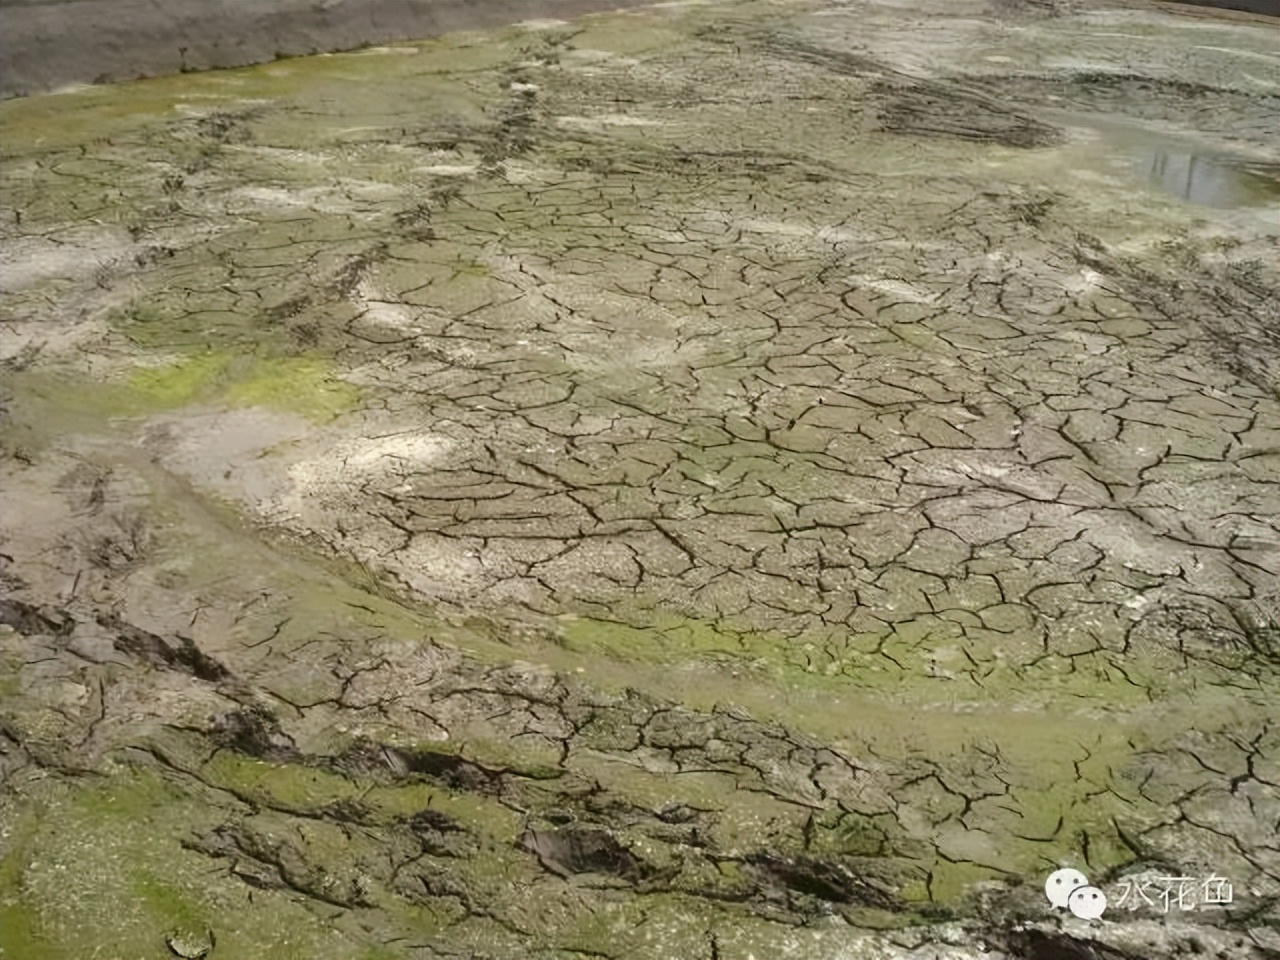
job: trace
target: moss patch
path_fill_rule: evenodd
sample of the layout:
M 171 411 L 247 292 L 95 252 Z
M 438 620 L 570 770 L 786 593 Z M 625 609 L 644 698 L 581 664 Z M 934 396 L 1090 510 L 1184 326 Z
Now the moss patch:
M 202 399 L 212 399 L 217 396 L 220 381 L 224 378 L 230 362 L 227 354 L 211 353 L 204 355 L 185 358 L 163 366 L 139 368 L 129 375 L 127 382 L 128 391 L 141 407 L 164 409 L 178 408 Z
M 237 406 L 262 406 L 297 413 L 317 421 L 328 421 L 355 407 L 361 398 L 357 388 L 334 377 L 333 364 L 318 358 L 283 358 L 272 361 L 260 361 L 254 365 L 248 377 L 230 385 L 224 395 L 226 400 Z
M 24 867 L 31 857 L 31 848 L 35 825 L 35 815 L 29 811 L 27 815 L 7 824 L 9 835 L 5 842 L 7 850 L 0 862 L 0 958 L 7 960 L 56 960 L 51 947 L 41 936 L 39 913 L 21 895 Z
M 948 703 L 1003 704 L 1061 702 L 1064 697 L 1094 698 L 1113 706 L 1149 702 L 1148 688 L 1166 689 L 1170 679 L 1153 669 L 1148 677 L 1139 665 L 1130 665 L 1131 675 L 1150 682 L 1147 689 L 1120 680 L 1101 657 L 1079 662 L 1045 656 L 1035 668 L 1013 668 L 999 652 L 995 640 L 990 650 L 973 649 L 968 653 L 982 665 L 974 668 L 945 626 L 922 621 L 902 623 L 893 631 L 875 634 L 832 631 L 791 637 L 776 631 L 737 628 L 729 624 L 651 611 L 640 625 L 587 618 L 564 618 L 557 639 L 562 649 L 582 659 L 597 659 L 601 654 L 625 663 L 680 664 L 683 671 L 699 664 L 729 668 L 765 684 L 795 686 L 835 692 L 858 690 L 896 696 L 908 694 Z M 999 637 L 1000 644 L 1018 642 Z
M 320 357 L 255 357 L 217 351 L 181 357 L 159 365 L 137 367 L 119 382 L 74 382 L 47 374 L 21 374 L 22 384 L 60 412 L 78 418 L 131 417 L 173 410 L 198 403 L 264 407 L 298 414 L 317 422 L 326 422 L 358 406 L 362 397 L 358 388 L 336 377 L 334 364 Z
M 7 960 L 62 960 L 69 957 L 165 957 L 165 937 L 175 933 L 196 938 L 212 927 L 217 937 L 219 951 L 235 957 L 344 958 L 357 956 L 361 947 L 330 925 L 316 925 L 313 915 L 293 898 L 277 891 L 259 890 L 250 899 L 246 885 L 223 870 L 211 870 L 208 858 L 185 847 L 195 835 L 214 826 L 229 812 L 160 775 L 127 768 L 90 787 L 70 787 L 47 781 L 41 785 L 40 816 L 0 864 L 0 955 Z

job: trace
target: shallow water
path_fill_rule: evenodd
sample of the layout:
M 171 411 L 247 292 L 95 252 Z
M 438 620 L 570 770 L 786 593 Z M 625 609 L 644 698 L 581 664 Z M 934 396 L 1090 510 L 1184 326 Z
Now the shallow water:
M 1169 194 L 1190 202 L 1216 208 L 1231 208 L 1264 206 L 1280 204 L 1280 178 L 1276 171 L 1252 167 L 1246 162 L 1221 156 L 1161 148 L 1153 148 L 1141 152 L 1135 162 L 1150 181 Z

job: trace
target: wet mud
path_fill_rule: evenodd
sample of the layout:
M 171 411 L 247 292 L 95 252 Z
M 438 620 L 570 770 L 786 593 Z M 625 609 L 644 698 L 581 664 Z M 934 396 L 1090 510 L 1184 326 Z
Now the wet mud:
M 1280 414 L 1275 44 L 1258 22 L 1136 2 L 694 2 L 0 104 L 3 513 L 0 526 L 0 957 L 378 958 L 1023 958 L 1272 957 L 1280 950 L 1277 733 Z M 1112 902 L 1095 923 L 1050 908 L 1042 884 L 1059 867 L 1080 869 Z M 1229 880 L 1233 896 L 1186 910 L 1127 895 L 1168 877 Z

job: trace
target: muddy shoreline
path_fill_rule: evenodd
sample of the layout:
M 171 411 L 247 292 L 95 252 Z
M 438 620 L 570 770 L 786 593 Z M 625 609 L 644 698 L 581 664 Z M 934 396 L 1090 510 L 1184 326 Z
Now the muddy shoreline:
M 1280 16 L 1280 3 L 1275 0 L 1170 0 L 1174 2 L 1211 8 L 1237 11 L 1270 16 Z
M 10 0 L 0 4 L 0 98 L 38 94 L 77 84 L 123 81 L 190 71 L 247 66 L 285 57 L 349 50 L 373 44 L 427 38 L 451 31 L 481 29 L 541 18 L 567 19 L 585 14 L 638 5 L 646 0 L 332 0 L 321 4 L 306 0 L 250 0 L 181 0 L 171 3 L 148 0 Z
M 285 57 L 350 50 L 373 44 L 420 39 L 458 30 L 482 29 L 537 18 L 570 18 L 588 13 L 639 5 L 651 0 L 384 0 L 334 0 L 319 4 L 306 0 L 273 0 L 269 3 L 234 0 L 183 0 L 171 4 L 149 0 L 6 0 L 0 3 L 0 99 L 50 92 L 70 85 L 122 81 L 189 71 L 246 66 Z M 1280 0 L 1172 0 L 1201 7 L 1280 16 Z

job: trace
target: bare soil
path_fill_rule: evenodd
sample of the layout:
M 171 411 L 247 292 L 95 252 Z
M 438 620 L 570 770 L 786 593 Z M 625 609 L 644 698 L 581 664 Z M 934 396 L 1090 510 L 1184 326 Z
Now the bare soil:
M 1280 573 L 1280 304 L 1274 36 L 1260 21 L 1116 0 L 688 2 L 0 104 L 0 308 L 4 419 L 0 420 L 0 955 L 7 960 L 88 957 L 740 960 L 754 958 L 1265 958 L 1280 950 L 1277 577 Z M 1059 867 L 1080 869 L 1111 901 L 1096 923 L 1050 908 L 1042 884 Z M 1231 901 L 1161 909 L 1161 877 L 1230 881 Z

